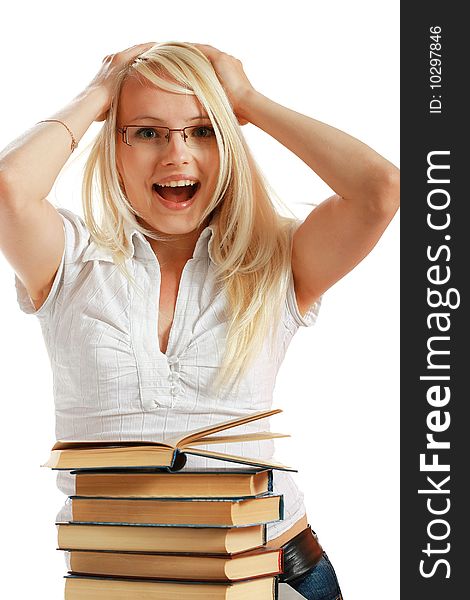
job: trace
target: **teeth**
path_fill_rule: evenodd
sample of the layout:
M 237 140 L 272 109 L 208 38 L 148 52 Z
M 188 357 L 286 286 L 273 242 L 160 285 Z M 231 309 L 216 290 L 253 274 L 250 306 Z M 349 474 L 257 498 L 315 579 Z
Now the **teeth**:
M 175 187 L 192 186 L 197 184 L 197 182 L 196 181 L 186 180 L 181 180 L 179 181 L 172 181 L 160 184 L 156 183 L 155 185 L 159 186 L 160 187 Z

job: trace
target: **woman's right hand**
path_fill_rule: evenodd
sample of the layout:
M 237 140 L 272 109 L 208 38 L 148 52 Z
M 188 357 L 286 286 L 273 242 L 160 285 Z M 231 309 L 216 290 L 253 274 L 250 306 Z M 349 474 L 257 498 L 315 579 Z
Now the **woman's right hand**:
M 154 46 L 157 42 L 150 42 L 133 46 L 117 53 L 108 55 L 104 57 L 101 68 L 87 88 L 92 88 L 102 90 L 104 99 L 103 112 L 96 118 L 96 122 L 105 120 L 113 98 L 115 80 L 125 64 L 129 64 L 137 57 Z

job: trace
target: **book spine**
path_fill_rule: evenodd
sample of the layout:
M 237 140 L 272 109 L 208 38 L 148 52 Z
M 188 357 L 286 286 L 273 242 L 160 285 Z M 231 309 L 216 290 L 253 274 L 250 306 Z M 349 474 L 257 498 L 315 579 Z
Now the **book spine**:
M 273 470 L 271 469 L 269 470 L 268 481 L 268 491 L 271 492 L 273 491 Z
M 281 574 L 284 572 L 284 551 L 282 547 L 280 549 L 279 547 L 278 562 L 278 569 Z
M 282 520 L 286 517 L 284 517 L 285 513 L 285 509 L 284 496 L 282 495 L 280 495 L 279 508 L 280 514 L 279 519 Z
M 278 600 L 279 598 L 279 578 L 277 575 L 273 580 L 273 598 L 274 600 Z
M 185 465 L 187 461 L 187 458 L 185 453 L 176 448 L 174 451 L 173 455 L 172 462 L 168 470 L 172 472 L 181 470 Z

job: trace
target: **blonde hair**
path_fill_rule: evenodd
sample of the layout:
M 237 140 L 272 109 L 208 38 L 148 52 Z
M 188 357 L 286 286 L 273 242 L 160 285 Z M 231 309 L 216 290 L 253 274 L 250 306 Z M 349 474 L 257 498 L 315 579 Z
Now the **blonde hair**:
M 85 221 L 95 243 L 110 250 L 116 265 L 133 284 L 137 285 L 125 267 L 125 261 L 130 255 L 130 240 L 126 239 L 125 226 L 129 226 L 154 239 L 162 239 L 153 231 L 145 229 L 137 222 L 135 215 L 140 216 L 125 197 L 116 164 L 116 135 L 118 99 L 123 82 L 129 75 L 173 93 L 194 94 L 205 109 L 215 131 L 220 159 L 219 174 L 214 193 L 198 224 L 200 226 L 211 216 L 214 229 L 211 251 L 215 266 L 215 281 L 228 300 L 227 322 L 228 326 L 226 349 L 222 365 L 214 384 L 217 389 L 222 383 L 234 383 L 261 349 L 265 339 L 276 332 L 285 298 L 290 272 L 292 227 L 296 219 L 282 216 L 275 208 L 268 192 L 269 187 L 249 150 L 227 96 L 209 60 L 195 47 L 179 41 L 156 44 L 124 68 L 117 79 L 113 101 L 105 122 L 93 145 L 85 167 L 82 191 Z M 101 212 L 99 226 L 94 211 L 95 190 Z

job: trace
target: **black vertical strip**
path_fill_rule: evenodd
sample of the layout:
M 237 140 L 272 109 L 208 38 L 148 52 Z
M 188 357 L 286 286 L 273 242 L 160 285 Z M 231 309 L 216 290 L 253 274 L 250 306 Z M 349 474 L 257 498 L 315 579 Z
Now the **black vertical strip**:
M 470 355 L 467 344 L 469 314 L 467 302 L 470 254 L 467 243 L 470 239 L 469 194 L 465 180 L 470 170 L 470 152 L 467 140 L 470 136 L 469 113 L 465 90 L 470 56 L 466 21 L 457 3 L 443 3 L 432 0 L 422 4 L 401 3 L 401 192 L 402 234 L 401 339 L 402 346 L 401 395 L 401 598 L 434 600 L 467 597 L 466 575 L 469 570 L 464 544 L 468 527 L 468 493 L 463 491 L 467 487 L 470 434 L 466 420 L 467 406 L 470 401 L 465 379 L 470 370 Z

